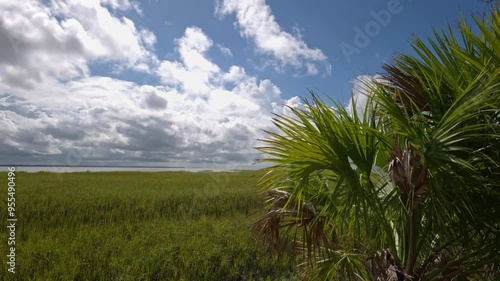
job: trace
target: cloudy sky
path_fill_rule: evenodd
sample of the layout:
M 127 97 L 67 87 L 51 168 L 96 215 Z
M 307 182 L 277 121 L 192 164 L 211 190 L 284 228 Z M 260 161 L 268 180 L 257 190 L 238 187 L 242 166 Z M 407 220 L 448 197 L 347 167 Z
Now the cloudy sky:
M 431 35 L 432 26 L 442 26 L 448 21 L 486 10 L 485 4 L 476 0 L 380 0 L 333 1 L 263 0 L 153 0 L 145 1 L 123 0 L 66 0 L 22 1 L 0 0 L 0 157 L 0 165 L 24 164 L 47 165 L 146 165 L 212 168 L 255 168 L 254 161 L 261 157 L 253 148 L 263 136 L 261 129 L 272 129 L 270 122 L 271 114 L 289 114 L 288 106 L 300 106 L 300 98 L 308 96 L 308 89 L 327 94 L 347 105 L 357 77 L 377 74 L 396 52 L 411 52 L 409 42 L 413 35 Z

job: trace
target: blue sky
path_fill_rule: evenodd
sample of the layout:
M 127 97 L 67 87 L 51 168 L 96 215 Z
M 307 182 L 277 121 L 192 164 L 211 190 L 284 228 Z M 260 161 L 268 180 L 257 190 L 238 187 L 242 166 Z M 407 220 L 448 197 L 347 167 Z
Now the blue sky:
M 129 0 L 47 1 L 0 1 L 0 131 L 5 137 L 0 142 L 0 164 L 87 165 L 164 165 L 211 168 L 249 168 L 260 156 L 253 148 L 259 144 L 256 139 L 264 137 L 261 129 L 272 129 L 271 113 L 290 114 L 286 106 L 300 107 L 300 97 L 308 97 L 307 89 L 325 93 L 347 105 L 357 79 L 381 73 L 381 66 L 391 60 L 397 52 L 412 53 L 410 43 L 413 36 L 425 37 L 432 34 L 432 27 L 443 27 L 450 21 L 454 24 L 459 17 L 484 12 L 489 8 L 482 2 L 473 0 L 443 1 L 379 0 L 335 1 L 262 0 L 248 1 L 224 0 L 207 1 L 193 0 L 160 0 L 138 1 Z
M 222 20 L 213 14 L 217 2 L 192 0 L 180 1 L 159 1 L 151 0 L 149 5 L 144 5 L 144 13 L 152 15 L 139 22 L 157 31 L 158 41 L 158 55 L 167 57 L 176 46 L 171 38 L 179 38 L 188 26 L 198 26 L 217 43 L 222 44 L 230 49 L 234 56 L 229 59 L 214 51 L 212 57 L 223 68 L 235 64 L 245 66 L 249 73 L 270 79 L 281 88 L 284 95 L 290 97 L 297 95 L 302 96 L 307 93 L 307 88 L 320 90 L 339 98 L 349 98 L 351 94 L 351 82 L 357 75 L 374 74 L 381 71 L 381 65 L 391 59 L 396 52 L 411 52 L 410 42 L 414 35 L 423 37 L 431 34 L 433 25 L 438 27 L 446 25 L 448 20 L 454 21 L 462 15 L 467 16 L 474 12 L 483 12 L 486 6 L 479 1 L 470 0 L 448 1 L 413 1 L 409 0 L 391 1 L 316 1 L 312 4 L 306 1 L 291 0 L 287 1 L 265 1 L 283 31 L 295 35 L 298 30 L 302 35 L 303 41 L 311 48 L 318 48 L 328 57 L 328 61 L 332 66 L 331 76 L 325 73 L 297 78 L 300 72 L 289 69 L 278 72 L 271 68 L 259 69 L 269 58 L 263 58 L 248 39 L 242 38 L 233 24 L 236 19 L 234 14 L 226 15 Z M 350 56 L 350 62 L 345 56 L 340 46 L 344 42 L 353 46 L 357 27 L 364 31 L 369 21 L 376 21 L 371 12 L 379 13 L 383 10 L 388 11 L 389 3 L 394 3 L 401 12 L 392 15 L 388 25 L 380 28 L 380 32 L 375 36 L 370 38 L 370 43 L 359 52 Z M 198 7 L 193 12 L 192 7 Z

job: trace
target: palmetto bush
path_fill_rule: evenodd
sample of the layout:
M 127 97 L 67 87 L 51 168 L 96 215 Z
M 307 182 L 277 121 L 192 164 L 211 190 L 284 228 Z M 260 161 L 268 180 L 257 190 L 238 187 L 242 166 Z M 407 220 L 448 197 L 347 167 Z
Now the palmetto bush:
M 450 27 L 434 32 L 434 37 L 425 43 L 418 38 L 412 43 L 416 56 L 399 54 L 391 64 L 385 65 L 384 79 L 367 83 L 368 101 L 360 113 L 353 98 L 350 111 L 332 100 L 325 101 L 315 95 L 305 100 L 303 109 L 291 108 L 294 117 L 276 116 L 273 121 L 279 132 L 269 132 L 260 151 L 267 155 L 265 161 L 273 164 L 261 182 L 267 204 L 266 213 L 252 226 L 256 235 L 269 242 L 279 251 L 294 249 L 294 254 L 303 261 L 305 278 L 312 280 L 499 280 L 500 252 L 500 13 L 497 7 L 488 16 L 475 17 L 474 30 L 462 19 L 457 33 Z

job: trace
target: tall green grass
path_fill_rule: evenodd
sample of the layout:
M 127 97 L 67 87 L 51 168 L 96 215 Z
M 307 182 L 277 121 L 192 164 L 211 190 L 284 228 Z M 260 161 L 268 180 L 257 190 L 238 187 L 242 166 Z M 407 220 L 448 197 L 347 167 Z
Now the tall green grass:
M 69 173 L 64 174 L 16 172 L 16 205 L 18 219 L 16 233 L 16 274 L 7 273 L 7 231 L 1 231 L 0 242 L 2 266 L 0 270 L 0 279 L 5 280 L 287 280 L 295 279 L 293 263 L 286 258 L 279 260 L 254 240 L 249 228 L 255 217 L 250 216 L 257 208 L 260 203 L 255 184 L 262 174 L 256 171 L 228 173 L 200 173 L 178 172 L 145 173 L 137 172 Z M 3 203 L 0 210 L 0 221 L 7 225 L 7 173 L 0 173 L 0 197 Z

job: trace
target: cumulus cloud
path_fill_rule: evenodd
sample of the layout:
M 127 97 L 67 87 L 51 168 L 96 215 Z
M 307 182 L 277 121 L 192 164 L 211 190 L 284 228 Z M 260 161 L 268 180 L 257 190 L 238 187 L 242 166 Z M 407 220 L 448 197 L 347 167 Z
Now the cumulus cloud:
M 176 40 L 178 45 L 177 51 L 180 55 L 180 61 L 162 61 L 157 71 L 163 83 L 172 86 L 181 86 L 183 90 L 196 94 L 206 94 L 214 88 L 211 85 L 211 78 L 216 74 L 220 72 L 220 68 L 206 57 L 206 53 L 213 44 L 212 40 L 197 27 L 190 27 L 186 29 L 183 37 Z
M 156 93 L 156 89 L 150 86 L 145 86 L 144 89 L 149 88 L 151 89 L 145 94 L 145 96 L 144 101 L 146 106 L 151 109 L 164 110 L 167 106 L 167 100 Z
M 354 107 L 359 116 L 362 116 L 367 103 L 370 96 L 370 88 L 374 82 L 382 83 L 385 81 L 382 76 L 377 74 L 373 76 L 367 75 L 363 75 L 357 76 L 352 82 L 351 80 L 352 86 L 352 96 L 346 108 L 351 114 L 354 114 Z
M 138 29 L 132 21 L 125 17 L 118 18 L 97 1 L 65 1 L 55 0 L 46 5 L 40 2 L 32 0 L 25 1 L 0 1 L 0 83 L 6 85 L 21 85 L 27 88 L 33 87 L 48 77 L 56 77 L 60 80 L 66 80 L 89 75 L 89 63 L 113 63 L 118 69 L 129 68 L 135 68 L 147 71 L 148 66 L 155 57 L 152 53 L 156 39 L 153 33 L 145 29 Z M 125 3 L 132 3 L 124 0 L 103 1 L 112 7 Z M 126 4 L 119 9 L 128 9 Z
M 295 36 L 283 30 L 276 21 L 269 6 L 265 0 L 257 0 L 253 1 L 247 0 L 218 0 L 215 13 L 221 17 L 231 14 L 236 14 L 237 25 L 240 29 L 241 36 L 252 40 L 258 52 L 270 56 L 273 60 L 272 64 L 279 70 L 289 66 L 298 69 L 305 68 L 305 73 L 309 75 L 315 75 L 319 73 L 316 65 L 321 65 L 325 71 L 322 73 L 330 74 L 331 68 L 326 55 L 319 49 L 315 48 L 309 48 L 303 40 L 300 31 Z M 296 26 L 293 30 L 298 30 Z
M 37 2 L 18 2 L 31 4 L 28 9 L 21 9 L 19 4 L 0 4 L 22 20 L 8 20 L 12 15 L 1 14 L 0 36 L 20 39 L 19 51 L 0 49 L 0 95 L 0 133 L 9 137 L 0 140 L 1 161 L 5 164 L 17 163 L 75 165 L 160 163 L 164 165 L 213 167 L 217 165 L 248 168 L 258 156 L 253 148 L 263 133 L 260 129 L 270 129 L 270 112 L 283 113 L 285 104 L 296 106 L 297 99 L 284 100 L 278 87 L 269 80 L 248 75 L 243 67 L 234 65 L 224 70 L 207 56 L 215 42 L 198 27 L 188 27 L 180 38 L 175 40 L 176 58 L 146 65 L 152 67 L 141 83 L 90 74 L 88 64 L 94 60 L 108 61 L 134 68 L 139 62 L 148 63 L 143 58 L 153 47 L 156 41 L 153 33 L 139 29 L 129 19 L 119 18 L 95 1 L 82 3 L 53 1 L 48 8 Z M 117 29 L 99 28 L 99 24 L 90 22 L 90 18 L 112 25 Z M 35 65 L 38 58 L 47 58 L 47 64 L 42 66 Z M 37 82 L 26 85 L 16 81 L 26 81 L 26 75 Z M 153 85 L 147 81 L 158 81 L 160 85 Z M 109 6 L 116 2 L 108 1 Z M 24 29 L 16 30 L 24 25 Z
M 222 54 L 228 57 L 232 57 L 233 55 L 230 49 L 226 47 L 222 44 L 217 44 L 217 48 L 219 49 Z
M 100 3 L 106 6 L 110 6 L 113 10 L 124 11 L 125 11 L 133 9 L 138 13 L 142 15 L 142 11 L 139 6 L 137 2 L 133 1 L 125 0 L 100 0 Z

